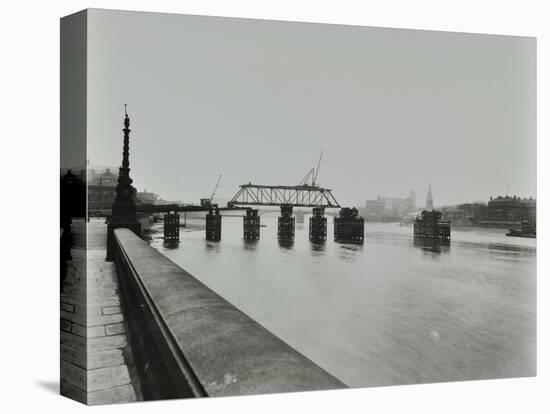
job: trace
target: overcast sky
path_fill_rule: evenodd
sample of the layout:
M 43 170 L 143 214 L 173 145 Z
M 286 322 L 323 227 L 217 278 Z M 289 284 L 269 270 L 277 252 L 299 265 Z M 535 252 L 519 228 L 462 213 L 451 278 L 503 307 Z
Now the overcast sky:
M 92 165 L 121 165 L 123 105 L 127 101 L 131 124 L 131 175 L 138 190 L 154 191 L 164 198 L 197 202 L 211 193 L 219 174 L 223 174 L 219 198 L 230 199 L 241 183 L 296 185 L 325 151 L 318 179 L 320 185 L 331 188 L 339 204 L 352 205 L 377 196 L 406 196 L 410 190 L 416 191 L 419 206 L 424 203 L 428 186 L 431 182 L 435 205 L 482 200 L 505 193 L 508 183 L 512 194 L 536 196 L 536 128 L 535 39 L 527 38 L 389 29 L 160 14 L 90 10 L 88 25 L 88 157 Z

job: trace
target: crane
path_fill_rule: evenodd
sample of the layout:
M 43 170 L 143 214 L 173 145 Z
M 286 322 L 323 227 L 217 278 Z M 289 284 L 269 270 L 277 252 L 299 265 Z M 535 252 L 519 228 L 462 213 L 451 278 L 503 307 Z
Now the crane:
M 311 168 L 304 178 L 299 182 L 299 185 L 309 185 L 307 181 L 311 178 L 312 181 L 311 186 L 315 187 L 316 185 L 318 175 L 322 158 L 323 154 L 323 151 L 321 151 L 316 170 L 315 168 Z
M 203 206 L 210 205 L 219 187 L 219 184 L 221 180 L 222 176 L 222 174 L 220 174 L 215 185 L 211 195 L 209 198 L 205 198 L 201 199 L 201 205 Z

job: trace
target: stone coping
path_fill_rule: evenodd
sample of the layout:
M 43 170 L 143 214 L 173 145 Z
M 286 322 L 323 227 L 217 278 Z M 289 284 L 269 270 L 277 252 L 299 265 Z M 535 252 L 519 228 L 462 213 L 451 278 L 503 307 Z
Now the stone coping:
M 153 317 L 156 339 L 166 342 L 164 348 L 174 355 L 165 355 L 172 369 L 177 368 L 188 381 L 195 396 L 223 396 L 289 392 L 346 388 L 344 384 L 288 345 L 145 242 L 128 229 L 115 229 L 116 248 L 121 256 L 128 274 L 118 276 L 133 278 L 134 286 L 139 286 L 145 307 Z

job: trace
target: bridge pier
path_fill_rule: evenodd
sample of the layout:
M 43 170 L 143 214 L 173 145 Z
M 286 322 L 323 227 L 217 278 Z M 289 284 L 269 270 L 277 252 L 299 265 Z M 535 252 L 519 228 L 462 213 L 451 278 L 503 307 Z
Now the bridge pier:
M 326 241 L 327 235 L 327 219 L 324 215 L 324 207 L 314 207 L 312 211 L 313 215 L 309 220 L 309 237 L 310 241 L 315 242 L 322 242 Z
M 220 214 L 218 204 L 213 204 L 209 206 L 209 211 L 206 216 L 206 240 L 213 241 L 221 241 L 221 224 L 222 218 Z
M 180 228 L 179 230 L 180 217 L 178 213 L 174 212 L 169 212 L 164 215 L 164 239 L 165 243 L 179 243 L 179 234 Z
M 339 217 L 334 217 L 334 240 L 338 242 L 349 242 L 362 244 L 364 241 L 364 219 L 358 215 L 358 210 L 355 208 L 341 208 Z
M 295 218 L 292 214 L 293 206 L 286 204 L 281 206 L 281 215 L 278 219 L 278 230 L 277 234 L 279 239 L 285 241 L 289 241 L 294 240 L 295 230 Z
M 260 217 L 257 209 L 246 209 L 246 216 L 243 216 L 243 236 L 245 240 L 256 240 L 260 238 Z

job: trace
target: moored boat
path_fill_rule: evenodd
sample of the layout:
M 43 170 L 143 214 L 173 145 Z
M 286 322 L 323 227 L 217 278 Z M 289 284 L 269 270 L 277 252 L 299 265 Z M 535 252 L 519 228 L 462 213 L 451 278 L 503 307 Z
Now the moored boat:
M 506 236 L 519 237 L 536 238 L 536 221 L 532 220 L 523 220 L 520 230 L 516 229 L 510 229 Z

